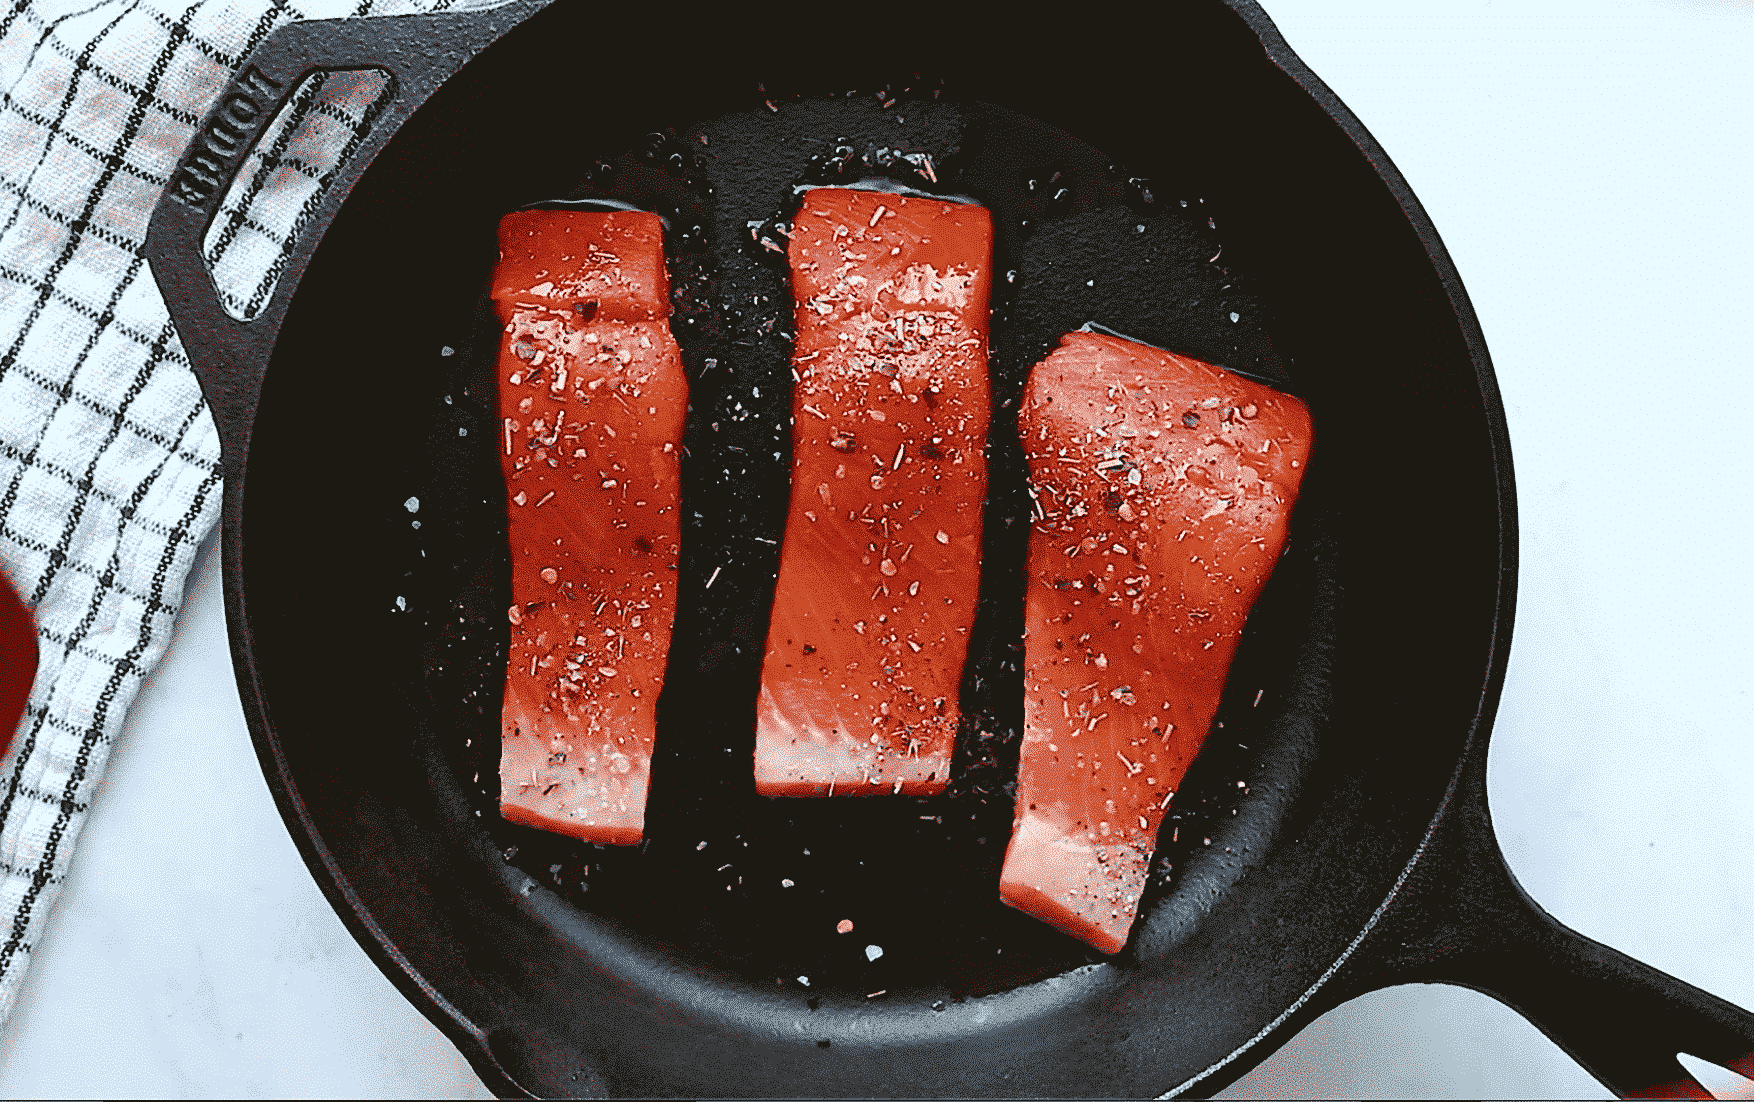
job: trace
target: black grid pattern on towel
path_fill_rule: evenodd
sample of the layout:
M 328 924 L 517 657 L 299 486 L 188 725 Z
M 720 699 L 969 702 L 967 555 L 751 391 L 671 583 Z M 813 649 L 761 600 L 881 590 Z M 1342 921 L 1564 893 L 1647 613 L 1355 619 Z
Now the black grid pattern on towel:
M 164 652 L 196 550 L 217 521 L 221 491 L 218 438 L 143 255 L 147 220 L 181 151 L 229 76 L 276 25 L 292 19 L 384 15 L 478 5 L 434 0 L 14 0 L 0 9 L 0 570 L 36 611 L 41 658 L 28 709 L 0 775 L 0 1023 L 14 1006 L 30 955 L 64 876 L 93 791 L 139 686 Z M 370 74 L 336 74 L 305 81 L 241 174 L 204 246 L 228 310 L 253 317 L 274 286 L 298 229 L 381 107 L 382 79 Z

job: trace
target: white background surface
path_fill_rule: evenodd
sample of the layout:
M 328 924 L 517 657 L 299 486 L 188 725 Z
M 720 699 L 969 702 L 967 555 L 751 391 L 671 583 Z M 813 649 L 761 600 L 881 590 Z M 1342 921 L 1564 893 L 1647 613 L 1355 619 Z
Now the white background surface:
M 1521 509 L 1522 555 L 1516 637 L 1491 751 L 1491 798 L 1500 839 L 1523 886 L 1565 924 L 1744 1007 L 1754 1007 L 1754 718 L 1748 666 L 1754 658 L 1753 508 L 1743 413 L 1754 408 L 1753 324 L 1754 3 L 1386 3 L 1268 0 L 1266 6 L 1295 50 L 1369 126 L 1410 182 L 1448 245 L 1481 319 L 1509 414 Z M 170 651 L 130 714 L 18 1008 L 0 1040 L 0 1096 L 466 1096 L 484 1093 L 462 1058 L 376 971 L 320 897 L 273 809 L 241 716 L 224 636 L 216 554 L 207 549 Z M 1596 1083 L 1517 1015 L 1468 990 L 1410 987 L 1370 995 L 1328 1015 L 1227 1092 L 1234 1097 L 1607 1097 Z M 1733 1078 L 1702 1067 L 1708 1085 Z

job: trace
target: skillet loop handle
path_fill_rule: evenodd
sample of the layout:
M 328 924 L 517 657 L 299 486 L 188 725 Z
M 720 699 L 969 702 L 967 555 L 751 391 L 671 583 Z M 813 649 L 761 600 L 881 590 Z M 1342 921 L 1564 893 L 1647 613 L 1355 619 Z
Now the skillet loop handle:
M 147 229 L 146 256 L 219 429 L 227 483 L 240 483 L 265 370 L 289 303 L 316 246 L 351 189 L 388 140 L 434 91 L 484 47 L 546 5 L 549 0 L 515 0 L 491 9 L 387 17 L 294 22 L 276 29 L 246 60 L 215 101 L 171 175 Z M 315 72 L 377 68 L 390 76 L 387 103 L 350 159 L 342 166 L 293 243 L 272 296 L 253 320 L 239 320 L 225 310 L 201 252 L 204 239 L 243 162 L 303 79 Z
M 1561 925 L 1525 893 L 1506 863 L 1494 837 L 1486 801 L 1483 744 L 1477 742 L 1463 766 L 1459 782 L 1406 882 L 1349 965 L 1346 987 L 1356 992 L 1408 982 L 1443 982 L 1480 990 L 1518 1011 L 1612 1091 L 1623 1098 L 1711 1098 L 1678 1061 L 1675 1054 L 1686 1053 L 1754 1078 L 1754 1014 Z
M 515 0 L 490 9 L 374 18 L 295 22 L 279 27 L 247 58 L 214 102 L 173 172 L 148 225 L 145 254 L 220 433 L 225 479 L 225 538 L 228 614 L 246 707 L 261 694 L 249 675 L 254 661 L 238 644 L 237 625 L 247 623 L 240 590 L 232 584 L 241 557 L 243 484 L 251 435 L 267 366 L 291 299 L 318 244 L 357 181 L 402 125 L 446 81 L 489 44 L 545 7 L 551 0 Z M 388 74 L 387 101 L 349 159 L 338 167 L 317 207 L 302 224 L 271 296 L 254 319 L 240 320 L 226 311 L 202 253 L 204 239 L 243 163 L 302 81 L 313 72 L 376 69 Z M 444 1011 L 427 1013 L 467 1057 L 486 1084 L 502 1097 L 533 1097 L 488 1050 L 487 1032 L 433 994 L 400 953 L 374 933 L 349 923 L 355 937 L 415 1005 L 423 1009 L 436 1000 Z M 350 911 L 320 871 L 317 878 L 344 918 Z M 317 872 L 318 860 L 307 848 L 304 857 Z M 286 795 L 275 791 L 286 813 Z

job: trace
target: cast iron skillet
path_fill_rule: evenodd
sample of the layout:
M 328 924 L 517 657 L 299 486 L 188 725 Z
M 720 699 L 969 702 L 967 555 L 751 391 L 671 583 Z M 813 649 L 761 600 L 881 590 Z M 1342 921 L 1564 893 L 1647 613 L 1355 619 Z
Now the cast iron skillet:
M 1502 683 L 1513 611 L 1517 528 L 1505 419 L 1478 324 L 1436 232 L 1378 145 L 1245 0 L 1191 3 L 1136 28 L 865 20 L 857 32 L 809 18 L 768 26 L 715 26 L 529 0 L 488 11 L 288 25 L 269 37 L 234 81 L 181 163 L 148 234 L 151 262 L 221 429 L 226 469 L 223 542 L 228 619 L 244 705 L 271 789 L 313 874 L 365 950 L 500 1094 L 1058 1096 L 1208 1093 L 1235 1079 L 1321 1013 L 1366 990 L 1406 982 L 1458 982 L 1511 1004 L 1619 1094 L 1696 1090 L 1675 1052 L 1754 1072 L 1754 1016 L 1561 927 L 1521 891 L 1495 846 L 1485 796 L 1486 737 Z M 944 77 L 953 100 L 991 102 L 1057 127 L 1222 212 L 1225 248 L 1273 317 L 1273 346 L 1317 411 L 1319 450 L 1287 557 L 1251 623 L 1223 717 L 1182 793 L 1130 946 L 1111 961 L 984 903 L 1008 818 L 1004 749 L 958 764 L 960 789 L 942 804 L 755 800 L 720 729 L 745 724 L 764 623 L 714 610 L 763 607 L 773 553 L 751 548 L 716 606 L 704 589 L 707 552 L 771 534 L 784 458 L 737 473 L 699 421 L 724 414 L 754 368 L 729 363 L 720 382 L 695 358 L 693 500 L 705 503 L 683 566 L 684 608 L 668 714 L 703 717 L 703 734 L 664 729 L 644 853 L 571 851 L 495 820 L 490 775 L 496 739 L 493 654 L 504 634 L 500 488 L 469 463 L 467 430 L 491 431 L 491 396 L 465 366 L 486 339 L 476 309 L 499 213 L 570 192 L 602 153 L 787 88 L 874 87 L 917 71 Z M 392 101 L 303 234 L 266 309 L 248 324 L 220 310 L 198 244 L 243 153 L 304 73 L 364 66 L 393 74 Z M 822 907 L 866 898 L 898 964 L 881 974 L 824 957 L 812 986 L 785 974 L 793 899 L 731 877 L 790 869 L 813 842 Z M 758 312 L 727 313 L 693 351 L 759 325 Z M 1004 677 L 1004 647 L 993 645 L 981 668 Z M 423 494 L 419 532 L 401 503 Z

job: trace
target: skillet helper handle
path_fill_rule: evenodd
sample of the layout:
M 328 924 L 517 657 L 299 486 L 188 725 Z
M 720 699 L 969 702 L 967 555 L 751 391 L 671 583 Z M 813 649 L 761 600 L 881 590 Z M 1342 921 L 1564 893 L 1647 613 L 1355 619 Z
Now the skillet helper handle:
M 549 0 L 517 0 L 491 9 L 370 18 L 293 22 L 276 29 L 246 60 L 215 101 L 176 166 L 149 224 L 145 253 L 219 429 L 227 484 L 241 484 L 264 373 L 289 303 L 317 243 L 356 182 L 402 124 L 461 66 L 508 30 L 545 6 Z M 272 294 L 256 317 L 245 322 L 226 312 L 201 251 L 204 238 L 245 159 L 304 78 L 315 72 L 372 69 L 389 74 L 388 101 L 349 160 L 338 168 L 317 209 L 303 223 Z
M 1427 840 L 1423 854 L 1348 968 L 1351 993 L 1408 982 L 1443 982 L 1478 989 L 1519 1012 L 1611 1090 L 1623 1098 L 1710 1098 L 1711 1094 L 1682 1067 L 1675 1055 L 1683 1052 L 1754 1078 L 1754 1014 L 1578 933 L 1554 919 L 1522 889 L 1504 860 L 1493 833 L 1486 798 L 1483 743 L 1477 739 L 1446 809 Z
M 148 225 L 145 254 L 219 430 L 225 479 L 223 548 L 227 561 L 228 621 L 246 623 L 242 593 L 229 582 L 241 558 L 243 485 L 251 435 L 268 363 L 291 300 L 318 244 L 355 184 L 404 123 L 462 66 L 508 31 L 544 8 L 551 0 L 515 0 L 490 9 L 369 18 L 292 22 L 278 28 L 247 58 L 217 98 L 175 168 Z M 226 311 L 201 250 L 208 230 L 250 152 L 305 78 L 316 72 L 372 69 L 388 74 L 388 99 L 349 159 L 335 171 L 316 208 L 300 224 L 272 294 L 252 320 L 238 319 Z M 428 1016 L 463 1052 L 488 1087 L 501 1097 L 533 1097 L 489 1051 L 487 1031 L 448 1006 Z M 381 937 L 348 923 L 354 935 L 414 1005 L 425 1010 L 435 1001 L 421 978 Z M 239 648 L 234 627 L 233 646 L 245 700 L 261 695 L 251 682 L 249 653 Z M 330 887 L 334 880 L 317 875 L 343 919 L 356 911 Z M 304 857 L 314 870 L 324 858 L 301 845 Z M 285 793 L 275 791 L 285 813 Z

